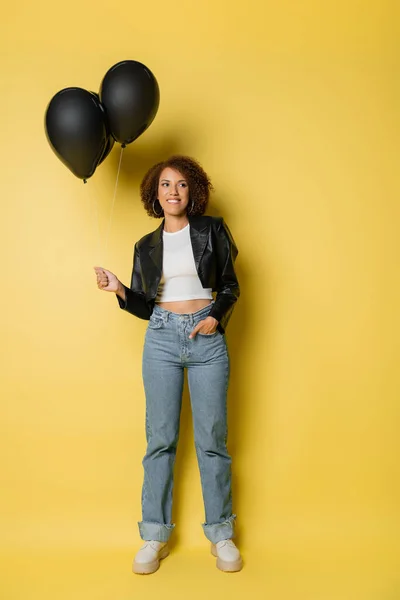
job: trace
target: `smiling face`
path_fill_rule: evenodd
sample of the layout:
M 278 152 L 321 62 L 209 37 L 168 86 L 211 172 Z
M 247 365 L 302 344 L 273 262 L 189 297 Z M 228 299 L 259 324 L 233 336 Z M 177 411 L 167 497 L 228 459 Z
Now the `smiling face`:
M 186 214 L 187 208 L 189 201 L 189 188 L 187 180 L 182 173 L 170 167 L 166 167 L 160 174 L 157 195 L 159 202 L 164 211 L 164 215 L 179 216 Z

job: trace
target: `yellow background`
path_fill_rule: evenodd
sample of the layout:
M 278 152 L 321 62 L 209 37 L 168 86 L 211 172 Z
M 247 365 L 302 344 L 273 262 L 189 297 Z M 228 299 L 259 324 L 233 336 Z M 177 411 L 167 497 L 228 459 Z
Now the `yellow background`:
M 2 308 L 1 313 L 1 490 L 0 511 L 3 599 L 96 599 L 217 597 L 242 598 L 244 594 L 273 599 L 396 600 L 400 598 L 399 563 L 399 251 L 399 197 L 396 191 L 399 124 L 398 14 L 395 1 L 236 1 L 227 0 L 152 2 L 24 2 L 8 3 L 2 12 L 1 177 Z M 92 266 L 101 264 L 129 284 L 134 241 L 160 224 L 145 215 L 137 190 L 145 169 L 174 152 L 195 156 L 210 174 L 216 189 L 209 212 L 225 216 L 240 250 L 237 266 L 242 292 L 226 333 L 233 363 L 229 401 L 229 447 L 232 454 L 237 537 L 246 565 L 240 574 L 228 575 L 218 572 L 201 528 L 204 516 L 186 389 L 176 473 L 173 552 L 156 574 L 146 578 L 131 574 L 131 561 L 141 542 L 138 531 L 145 438 L 141 354 L 146 323 L 120 310 L 114 295 L 98 291 Z M 159 112 L 150 128 L 125 151 L 107 250 L 105 245 L 119 156 L 119 145 L 85 186 L 53 154 L 44 136 L 43 117 L 50 98 L 63 87 L 78 86 L 97 91 L 107 69 L 126 57 L 144 62 L 156 75 L 162 92 Z

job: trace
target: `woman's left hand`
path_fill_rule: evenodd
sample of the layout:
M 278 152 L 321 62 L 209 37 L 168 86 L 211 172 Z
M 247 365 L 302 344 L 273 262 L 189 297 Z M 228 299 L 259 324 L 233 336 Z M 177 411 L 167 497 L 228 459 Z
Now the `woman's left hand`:
M 217 330 L 218 321 L 213 317 L 209 316 L 200 321 L 194 328 L 189 336 L 189 340 L 190 339 L 194 338 L 197 333 L 199 332 L 207 335 L 212 334 Z

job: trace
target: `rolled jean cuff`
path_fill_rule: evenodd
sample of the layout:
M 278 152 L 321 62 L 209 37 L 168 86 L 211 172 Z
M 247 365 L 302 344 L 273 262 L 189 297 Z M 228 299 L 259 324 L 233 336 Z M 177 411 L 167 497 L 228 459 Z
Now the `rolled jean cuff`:
M 176 524 L 166 524 L 151 522 L 143 521 L 138 523 L 138 525 L 141 538 L 145 541 L 150 541 L 152 540 L 162 542 L 167 542 Z
M 236 518 L 236 514 L 234 514 L 226 520 L 220 523 L 209 524 L 205 523 L 202 525 L 206 538 L 214 544 L 226 539 L 232 539 L 234 536 L 234 522 Z

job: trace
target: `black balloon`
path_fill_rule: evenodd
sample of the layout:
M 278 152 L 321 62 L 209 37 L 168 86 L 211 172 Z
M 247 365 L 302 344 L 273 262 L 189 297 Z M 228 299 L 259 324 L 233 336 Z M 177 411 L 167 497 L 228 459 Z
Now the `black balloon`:
M 107 142 L 103 154 L 98 163 L 99 166 L 105 159 L 109 154 L 114 146 L 115 140 L 110 131 L 109 125 L 105 111 L 104 107 L 100 101 L 99 95 L 95 92 L 91 91 L 90 93 L 96 98 L 100 106 L 104 112 L 104 115 L 107 132 Z
M 139 137 L 151 124 L 158 110 L 160 96 L 158 84 L 153 74 L 146 66 L 139 62 L 131 60 L 126 60 L 118 63 L 109 69 L 102 81 L 100 88 L 100 99 L 105 108 L 111 132 L 115 140 L 123 144 L 130 143 Z
M 109 135 L 107 139 L 107 141 L 106 146 L 102 155 L 98 163 L 99 166 L 107 157 L 111 151 L 114 145 L 115 141 L 112 135 Z
M 50 145 L 60 160 L 78 177 L 85 180 L 92 176 L 100 161 L 104 160 L 108 142 L 108 133 L 104 109 L 98 99 L 88 91 L 81 88 L 74 87 L 61 90 L 51 100 L 46 110 L 45 117 L 45 127 L 46 135 Z

